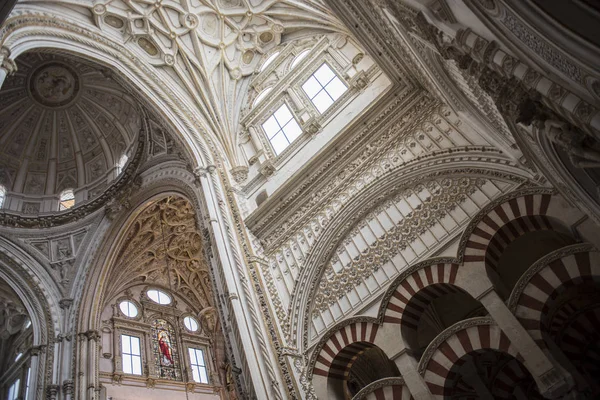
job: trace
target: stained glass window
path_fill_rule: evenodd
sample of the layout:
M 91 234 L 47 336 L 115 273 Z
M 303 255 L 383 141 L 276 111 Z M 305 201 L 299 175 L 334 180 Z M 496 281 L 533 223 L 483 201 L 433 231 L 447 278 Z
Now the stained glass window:
M 181 380 L 181 375 L 179 367 L 179 357 L 177 349 L 176 334 L 171 324 L 162 319 L 156 319 L 152 326 L 152 343 L 156 366 L 156 371 L 159 377 L 163 379 Z

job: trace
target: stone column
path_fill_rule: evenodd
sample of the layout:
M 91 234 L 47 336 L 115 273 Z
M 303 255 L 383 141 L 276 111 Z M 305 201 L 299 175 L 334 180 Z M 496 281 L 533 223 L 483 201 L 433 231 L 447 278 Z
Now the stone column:
M 243 259 L 237 248 L 232 248 L 232 241 L 235 234 L 227 224 L 227 219 L 223 209 L 226 208 L 225 200 L 221 198 L 218 177 L 215 166 L 209 166 L 205 169 L 200 167 L 194 171 L 200 182 L 202 195 L 205 199 L 210 221 L 211 229 L 215 237 L 216 255 L 220 261 L 224 278 L 224 290 L 228 295 L 228 301 L 232 311 L 232 317 L 239 332 L 239 339 L 246 355 L 246 361 L 256 396 L 261 399 L 282 399 L 282 386 L 276 373 L 273 368 L 273 363 L 270 359 L 272 355 L 267 347 L 263 334 L 264 330 L 256 310 L 256 305 L 252 300 L 248 279 L 240 268 Z
M 408 354 L 405 348 L 394 360 L 405 383 L 414 399 L 425 400 L 429 399 L 433 400 L 434 398 L 423 378 L 418 371 L 417 364 L 414 358 Z
M 524 359 L 527 368 L 535 380 L 542 395 L 549 398 L 556 398 L 566 392 L 569 386 L 570 376 L 566 377 L 554 366 L 552 362 L 547 356 L 539 347 L 511 312 L 506 305 L 494 290 L 492 287 L 477 298 L 485 308 L 510 341 Z
M 12 74 L 17 71 L 17 66 L 15 62 L 10 57 L 10 50 L 3 46 L 0 50 L 0 89 L 3 84 L 6 77 Z
M 30 365 L 30 371 L 29 387 L 30 387 L 27 399 L 24 400 L 33 400 L 37 398 L 37 392 L 38 384 L 42 384 L 38 380 L 38 373 L 41 366 L 40 356 L 45 350 L 45 346 L 39 345 L 41 346 L 34 346 L 31 348 Z

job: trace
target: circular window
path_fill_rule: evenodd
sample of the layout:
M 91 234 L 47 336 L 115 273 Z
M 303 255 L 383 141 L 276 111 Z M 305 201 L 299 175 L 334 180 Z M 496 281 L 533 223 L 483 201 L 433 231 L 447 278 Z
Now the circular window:
M 167 294 L 166 293 L 159 290 L 153 289 L 147 291 L 147 296 L 153 301 L 159 304 L 163 305 L 170 304 L 171 302 L 171 297 Z
M 188 316 L 184 318 L 184 324 L 186 328 L 190 331 L 194 332 L 198 330 L 199 326 L 197 321 L 195 318 Z
M 132 318 L 136 317 L 138 313 L 137 307 L 131 302 L 129 301 L 122 301 L 119 305 L 119 307 L 122 313 L 126 316 Z

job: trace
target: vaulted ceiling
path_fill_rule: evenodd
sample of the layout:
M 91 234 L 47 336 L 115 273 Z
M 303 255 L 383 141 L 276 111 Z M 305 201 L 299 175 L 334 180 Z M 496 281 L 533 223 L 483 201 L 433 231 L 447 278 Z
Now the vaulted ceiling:
M 241 165 L 238 160 L 237 135 L 240 131 L 239 118 L 252 76 L 270 51 L 279 45 L 301 38 L 331 32 L 346 32 L 343 24 L 336 19 L 319 0 L 310 0 L 107 0 L 96 2 L 81 0 L 60 0 L 52 2 L 50 7 L 46 1 L 26 0 L 22 4 L 39 7 L 56 15 L 66 15 L 119 41 L 158 71 L 168 86 L 176 88 L 189 104 L 195 108 L 204 125 L 204 129 L 215 138 L 228 163 L 233 166 Z M 61 7 L 65 13 L 59 13 Z

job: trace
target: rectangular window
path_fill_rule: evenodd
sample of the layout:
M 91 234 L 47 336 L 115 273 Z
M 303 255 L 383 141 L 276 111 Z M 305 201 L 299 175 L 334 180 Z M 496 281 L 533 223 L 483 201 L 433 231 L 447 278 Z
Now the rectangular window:
M 325 111 L 347 90 L 346 86 L 325 62 L 302 86 L 303 90 L 320 113 Z
M 203 349 L 189 348 L 189 352 L 191 363 L 192 372 L 194 381 L 200 383 L 208 384 L 207 370 L 205 363 Z
M 8 396 L 7 399 L 10 400 L 15 400 L 18 398 L 19 392 L 20 383 L 20 379 L 17 379 L 9 388 L 8 392 Z
M 126 335 L 121 335 L 122 349 L 122 358 L 123 372 L 125 373 L 137 375 L 142 375 L 141 360 L 140 343 L 140 339 L 137 337 Z
M 302 131 L 286 104 L 283 104 L 262 126 L 276 154 L 279 154 L 292 143 L 295 139 L 299 137 Z

